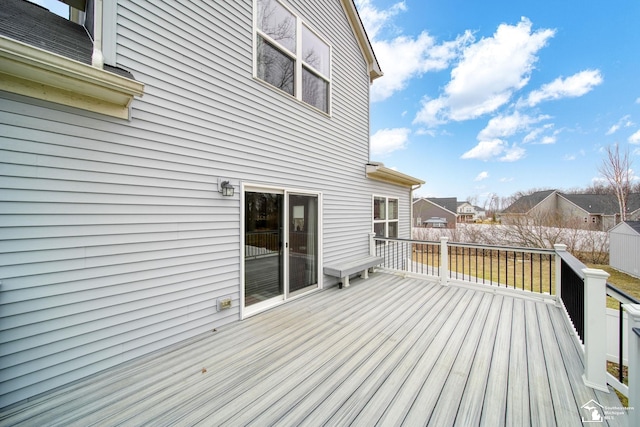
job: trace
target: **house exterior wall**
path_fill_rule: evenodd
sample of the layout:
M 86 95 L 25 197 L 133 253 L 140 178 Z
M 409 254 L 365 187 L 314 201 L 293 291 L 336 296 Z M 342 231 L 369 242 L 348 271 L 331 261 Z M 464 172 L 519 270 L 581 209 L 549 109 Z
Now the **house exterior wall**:
M 590 228 L 601 229 L 602 224 L 599 216 L 591 215 L 579 207 L 562 197 L 556 197 L 558 201 L 557 203 L 559 215 L 560 224 L 570 227 L 580 228 L 585 227 Z
M 633 276 L 640 278 L 640 243 L 640 234 L 624 222 L 619 224 L 610 230 L 609 235 L 610 264 L 613 268 Z
M 2 307 L 0 333 L 0 408 L 142 355 L 210 331 L 216 327 L 239 319 L 242 226 L 240 184 L 257 184 L 322 193 L 323 262 L 368 254 L 368 234 L 372 228 L 372 194 L 399 198 L 400 237 L 410 238 L 411 191 L 407 188 L 373 181 L 364 176 L 369 153 L 369 79 L 367 66 L 339 1 L 321 2 L 289 1 L 289 5 L 332 44 L 332 116 L 324 115 L 253 78 L 252 0 L 180 3 L 136 0 L 118 3 L 117 63 L 145 84 L 145 95 L 134 101 L 130 122 L 10 94 L 0 94 L 1 241 L 0 270 Z M 229 179 L 237 191 L 231 199 L 217 192 L 218 178 Z M 232 298 L 232 309 L 217 312 L 216 301 L 223 296 Z M 334 283 L 325 277 L 325 287 Z
M 430 218 L 434 217 L 439 218 L 445 218 L 447 221 L 447 228 L 454 228 L 457 220 L 455 214 L 435 204 L 423 199 L 415 201 L 413 208 L 414 225 L 417 225 L 417 219 L 420 218 L 420 222 L 423 223 Z

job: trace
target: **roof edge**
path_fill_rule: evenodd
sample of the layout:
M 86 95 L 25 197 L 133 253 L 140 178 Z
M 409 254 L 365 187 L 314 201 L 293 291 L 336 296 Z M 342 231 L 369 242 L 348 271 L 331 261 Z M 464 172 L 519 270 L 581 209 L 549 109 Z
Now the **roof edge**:
M 368 178 L 376 180 L 409 187 L 416 185 L 421 185 L 425 183 L 425 181 L 419 179 L 402 173 L 384 166 L 384 164 L 371 162 L 366 165 L 366 174 Z
M 367 34 L 359 14 L 355 5 L 354 0 L 341 0 L 343 8 L 354 31 L 357 40 L 364 57 L 368 63 L 370 82 L 371 83 L 376 79 L 383 76 L 383 73 L 378 62 Z

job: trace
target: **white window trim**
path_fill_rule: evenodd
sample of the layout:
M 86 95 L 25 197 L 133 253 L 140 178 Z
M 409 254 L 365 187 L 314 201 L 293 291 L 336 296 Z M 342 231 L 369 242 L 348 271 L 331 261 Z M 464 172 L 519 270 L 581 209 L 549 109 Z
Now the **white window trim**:
M 400 198 L 396 197 L 374 194 L 371 199 L 372 217 L 372 226 L 371 231 L 375 234 L 375 224 L 384 223 L 384 238 L 389 238 L 389 223 L 393 222 L 397 224 L 398 236 L 391 238 L 399 238 L 399 231 L 400 203 Z M 385 207 L 386 211 L 384 220 L 375 220 L 375 198 L 385 198 Z M 391 199 L 396 200 L 398 208 L 398 218 L 394 219 L 389 219 L 389 200 Z
M 333 48 L 330 42 L 316 30 L 287 4 L 280 0 L 272 0 L 277 2 L 296 18 L 296 53 L 292 54 L 289 50 L 273 39 L 259 30 L 257 20 L 257 0 L 253 0 L 253 78 L 259 82 L 276 91 L 303 104 L 303 105 L 323 114 L 330 116 L 332 115 L 333 65 Z M 294 92 L 294 96 L 266 82 L 258 77 L 257 62 L 258 36 L 262 37 L 278 48 L 280 52 L 295 60 Z M 302 42 L 302 27 L 305 27 L 315 35 L 329 47 L 329 75 L 327 76 L 307 64 L 300 58 Z M 302 74 L 303 64 L 327 82 L 329 86 L 328 91 L 328 104 L 326 112 L 302 100 Z

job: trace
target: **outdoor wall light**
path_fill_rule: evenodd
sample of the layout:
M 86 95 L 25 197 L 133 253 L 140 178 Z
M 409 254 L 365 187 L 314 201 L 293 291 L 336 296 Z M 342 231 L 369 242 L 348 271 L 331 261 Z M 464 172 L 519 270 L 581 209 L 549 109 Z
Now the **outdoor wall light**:
M 234 194 L 234 187 L 230 184 L 231 183 L 227 180 L 220 182 L 219 188 L 219 192 L 221 192 L 223 196 L 232 197 Z

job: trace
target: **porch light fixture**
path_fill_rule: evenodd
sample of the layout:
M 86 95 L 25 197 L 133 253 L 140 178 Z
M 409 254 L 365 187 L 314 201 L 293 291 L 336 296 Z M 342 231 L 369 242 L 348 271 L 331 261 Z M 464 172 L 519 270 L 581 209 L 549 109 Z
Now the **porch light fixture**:
M 219 188 L 219 192 L 221 192 L 223 196 L 232 197 L 234 194 L 234 187 L 230 184 L 231 183 L 227 180 L 221 182 Z

